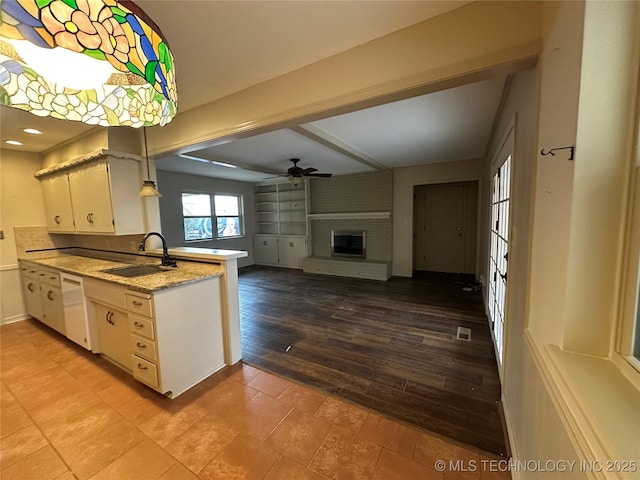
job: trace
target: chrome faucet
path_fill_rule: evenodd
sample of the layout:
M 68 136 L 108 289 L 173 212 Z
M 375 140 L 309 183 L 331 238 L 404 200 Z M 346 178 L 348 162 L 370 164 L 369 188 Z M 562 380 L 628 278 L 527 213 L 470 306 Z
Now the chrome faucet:
M 160 238 L 162 242 L 163 250 L 163 254 L 162 261 L 161 265 L 164 266 L 177 267 L 176 261 L 170 258 L 167 247 L 166 241 L 162 234 L 155 232 L 151 232 L 146 234 L 142 240 L 139 246 L 139 251 L 145 251 L 145 246 L 147 239 L 151 236 L 156 236 Z

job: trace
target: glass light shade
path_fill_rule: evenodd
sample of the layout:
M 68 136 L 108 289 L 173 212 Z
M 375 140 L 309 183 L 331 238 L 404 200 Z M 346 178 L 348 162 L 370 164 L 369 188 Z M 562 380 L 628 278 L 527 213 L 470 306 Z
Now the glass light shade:
M 302 177 L 291 176 L 289 177 L 288 178 L 288 182 L 294 185 L 297 185 L 305 181 L 304 180 Z
M 173 57 L 159 28 L 136 4 L 128 0 L 0 0 L 0 104 L 28 111 L 37 115 L 84 122 L 91 125 L 137 127 L 167 124 L 176 115 L 177 99 Z
M 142 197 L 162 197 L 162 195 L 157 189 L 155 183 L 151 180 L 143 180 L 143 186 L 138 195 Z

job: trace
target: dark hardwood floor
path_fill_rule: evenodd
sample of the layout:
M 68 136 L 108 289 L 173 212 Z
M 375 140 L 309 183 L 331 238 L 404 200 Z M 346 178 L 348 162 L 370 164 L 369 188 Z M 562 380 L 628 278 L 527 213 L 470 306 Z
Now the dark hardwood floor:
M 239 282 L 243 351 L 244 362 L 331 393 L 399 420 L 496 454 L 506 454 L 500 411 L 500 385 L 494 353 L 480 292 L 462 290 L 464 279 L 457 275 L 425 273 L 409 278 L 394 278 L 385 282 L 307 274 L 297 270 L 253 266 L 240 269 Z M 471 328 L 471 341 L 456 340 L 457 326 Z

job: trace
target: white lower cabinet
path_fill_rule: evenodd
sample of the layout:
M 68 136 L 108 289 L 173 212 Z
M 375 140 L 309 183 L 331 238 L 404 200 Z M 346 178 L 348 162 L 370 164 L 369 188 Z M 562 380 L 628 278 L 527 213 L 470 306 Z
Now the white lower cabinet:
M 23 291 L 28 314 L 33 317 L 62 334 L 65 335 L 64 307 L 62 297 L 62 293 L 60 285 L 60 277 L 58 272 L 54 270 L 45 268 L 26 262 L 21 261 L 20 266 Z
M 182 393 L 224 366 L 224 352 L 222 328 L 222 311 L 220 303 L 220 278 L 213 278 L 161 290 L 152 294 L 134 291 L 118 285 L 87 278 L 84 283 L 89 319 L 97 327 L 96 352 L 100 353 L 131 373 L 135 379 L 172 398 Z
M 278 265 L 278 237 L 275 235 L 254 235 L 254 261 L 256 264 L 269 265 Z
M 102 353 L 123 367 L 130 369 L 130 352 L 128 343 L 129 337 L 129 331 L 128 316 L 127 312 L 120 310 L 109 305 L 105 305 L 98 303 L 94 303 L 95 323 L 97 327 L 97 335 L 100 340 L 101 352 Z
M 278 263 L 283 266 L 299 268 L 303 268 L 303 260 L 306 255 L 306 237 L 292 236 L 281 236 L 278 237 Z
M 254 261 L 256 264 L 297 268 L 302 268 L 303 264 L 303 260 L 306 255 L 306 236 L 288 235 L 254 235 Z

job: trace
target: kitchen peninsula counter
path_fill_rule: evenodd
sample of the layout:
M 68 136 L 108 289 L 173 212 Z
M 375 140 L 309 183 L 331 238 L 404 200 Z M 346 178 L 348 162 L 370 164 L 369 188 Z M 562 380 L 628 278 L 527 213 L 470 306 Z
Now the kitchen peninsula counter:
M 227 365 L 233 365 L 242 359 L 237 260 L 248 255 L 246 251 L 185 247 L 168 248 L 169 255 L 178 262 L 178 267 L 169 271 L 134 277 L 122 277 L 103 272 L 103 270 L 139 264 L 161 264 L 162 249 L 149 249 L 144 253 L 115 252 L 99 251 L 77 247 L 48 251 L 25 250 L 19 259 L 84 277 L 111 282 L 139 292 L 151 294 L 160 292 L 168 289 L 219 277 L 220 283 L 220 304 L 222 311 L 222 321 L 225 361 Z
M 179 262 L 178 268 L 164 267 L 162 272 L 155 273 L 134 277 L 125 277 L 104 272 L 104 270 L 135 265 L 160 265 L 160 260 L 155 257 L 136 256 L 131 262 L 109 260 L 76 254 L 59 253 L 55 256 L 44 258 L 24 258 L 23 261 L 28 261 L 44 266 L 55 268 L 64 272 L 114 283 L 140 292 L 151 293 L 161 290 L 199 281 L 210 278 L 223 276 L 224 270 L 222 266 L 216 264 L 195 262 Z

